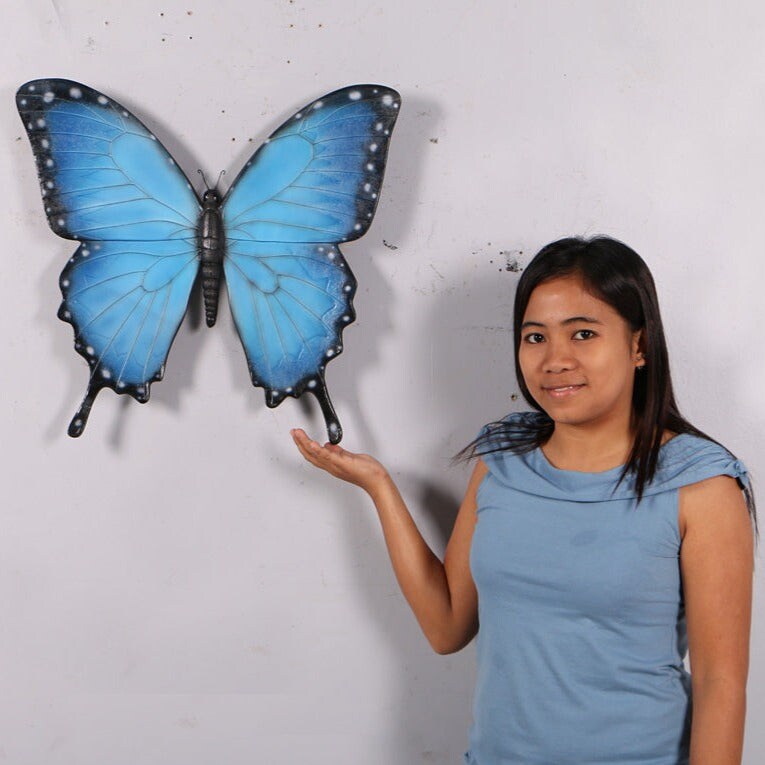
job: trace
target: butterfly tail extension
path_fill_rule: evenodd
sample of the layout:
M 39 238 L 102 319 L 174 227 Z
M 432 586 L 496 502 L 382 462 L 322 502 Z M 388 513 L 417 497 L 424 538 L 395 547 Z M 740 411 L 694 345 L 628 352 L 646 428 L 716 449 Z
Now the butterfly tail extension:
M 77 438 L 83 433 L 89 417 L 92 406 L 97 395 L 103 386 L 98 384 L 91 378 L 84 398 L 80 406 L 71 421 L 68 428 L 68 435 L 73 438 Z
M 322 375 L 318 377 L 317 385 L 311 391 L 317 399 L 323 414 L 330 443 L 335 444 L 340 443 L 343 435 L 343 431 L 333 406 L 326 386 Z

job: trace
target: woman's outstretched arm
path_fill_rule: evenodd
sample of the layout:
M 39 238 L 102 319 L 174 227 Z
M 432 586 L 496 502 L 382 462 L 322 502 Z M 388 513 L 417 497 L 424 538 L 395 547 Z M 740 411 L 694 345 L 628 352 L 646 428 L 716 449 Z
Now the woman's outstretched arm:
M 430 644 L 437 653 L 446 654 L 458 651 L 470 642 L 478 630 L 477 595 L 469 567 L 469 553 L 476 516 L 476 491 L 487 470 L 483 462 L 479 461 L 474 469 L 442 562 L 427 545 L 414 522 L 395 484 L 382 464 L 369 455 L 352 453 L 337 445 L 321 445 L 307 436 L 302 429 L 290 431 L 298 448 L 308 462 L 340 479 L 360 486 L 373 500 L 379 516 L 394 571 L 402 591 Z

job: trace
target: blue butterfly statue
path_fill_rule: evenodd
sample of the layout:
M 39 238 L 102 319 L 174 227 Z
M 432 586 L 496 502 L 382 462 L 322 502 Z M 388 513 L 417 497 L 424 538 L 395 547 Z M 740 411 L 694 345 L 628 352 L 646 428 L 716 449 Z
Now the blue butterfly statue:
M 222 198 L 216 189 L 206 189 L 201 199 L 166 149 L 136 117 L 113 99 L 85 85 L 65 79 L 39 79 L 20 86 L 15 99 L 35 155 L 45 211 L 50 226 L 57 235 L 80 242 L 59 278 L 63 299 L 58 316 L 74 326 L 75 348 L 91 367 L 86 394 L 67 431 L 71 437 L 81 436 L 97 393 L 106 386 L 144 403 L 149 399 L 151 383 L 162 379 L 170 347 L 186 312 L 192 288 L 200 270 L 207 326 L 215 324 L 222 271 L 235 324 L 244 349 L 253 385 L 264 388 L 269 408 L 309 390 L 320 402 L 330 442 L 338 444 L 343 434 L 323 379 L 326 363 L 342 351 L 342 329 L 355 319 L 352 300 L 357 284 L 337 245 L 363 236 L 373 219 L 383 179 L 390 138 L 401 105 L 398 92 L 380 85 L 354 85 L 337 90 L 311 102 L 291 117 L 256 150 Z

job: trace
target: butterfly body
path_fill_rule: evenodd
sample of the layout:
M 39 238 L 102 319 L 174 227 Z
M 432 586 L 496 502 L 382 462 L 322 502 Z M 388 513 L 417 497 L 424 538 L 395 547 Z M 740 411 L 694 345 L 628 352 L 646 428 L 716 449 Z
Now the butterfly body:
M 213 327 L 216 321 L 223 259 L 225 254 L 225 237 L 223 223 L 220 208 L 221 201 L 217 191 L 208 188 L 203 197 L 203 204 L 199 227 L 199 252 L 201 264 L 202 280 L 202 286 L 207 327 Z
M 97 393 L 105 386 L 146 403 L 152 383 L 162 379 L 169 349 L 185 314 L 193 284 L 200 270 L 207 325 L 215 324 L 220 288 L 225 282 L 234 323 L 243 345 L 253 385 L 265 388 L 266 406 L 276 407 L 285 397 L 313 393 L 322 408 L 330 441 L 337 444 L 343 435 L 324 381 L 325 364 L 342 351 L 342 330 L 355 319 L 352 301 L 357 284 L 337 245 L 364 235 L 374 217 L 400 98 L 394 90 L 380 85 L 355 85 L 340 89 L 309 103 L 278 128 L 251 157 L 222 198 L 213 188 L 198 197 L 188 179 L 151 131 L 115 100 L 87 86 L 62 78 L 26 82 L 17 92 L 17 106 L 35 155 L 45 211 L 50 227 L 59 236 L 78 241 L 78 248 L 60 275 L 62 301 L 58 316 L 74 327 L 76 351 L 89 363 L 90 375 L 85 396 L 68 429 L 71 436 L 81 435 Z

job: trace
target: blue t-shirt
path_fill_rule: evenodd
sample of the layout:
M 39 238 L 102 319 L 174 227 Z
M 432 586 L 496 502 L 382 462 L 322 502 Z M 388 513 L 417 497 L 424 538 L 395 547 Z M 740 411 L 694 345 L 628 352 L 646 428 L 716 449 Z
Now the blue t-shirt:
M 689 434 L 679 434 L 661 446 L 657 471 L 638 506 L 631 474 L 611 494 L 622 467 L 595 473 L 555 469 L 539 448 L 519 456 L 506 451 L 481 456 L 489 470 L 477 492 L 477 519 L 470 552 L 470 567 L 478 593 L 477 681 L 473 699 L 473 721 L 463 762 L 469 765 L 687 765 L 691 714 L 691 681 L 682 661 L 688 648 L 679 562 L 678 488 L 723 473 L 748 482 L 746 467 L 718 444 Z M 509 422 L 539 414 L 526 412 L 508 415 Z

